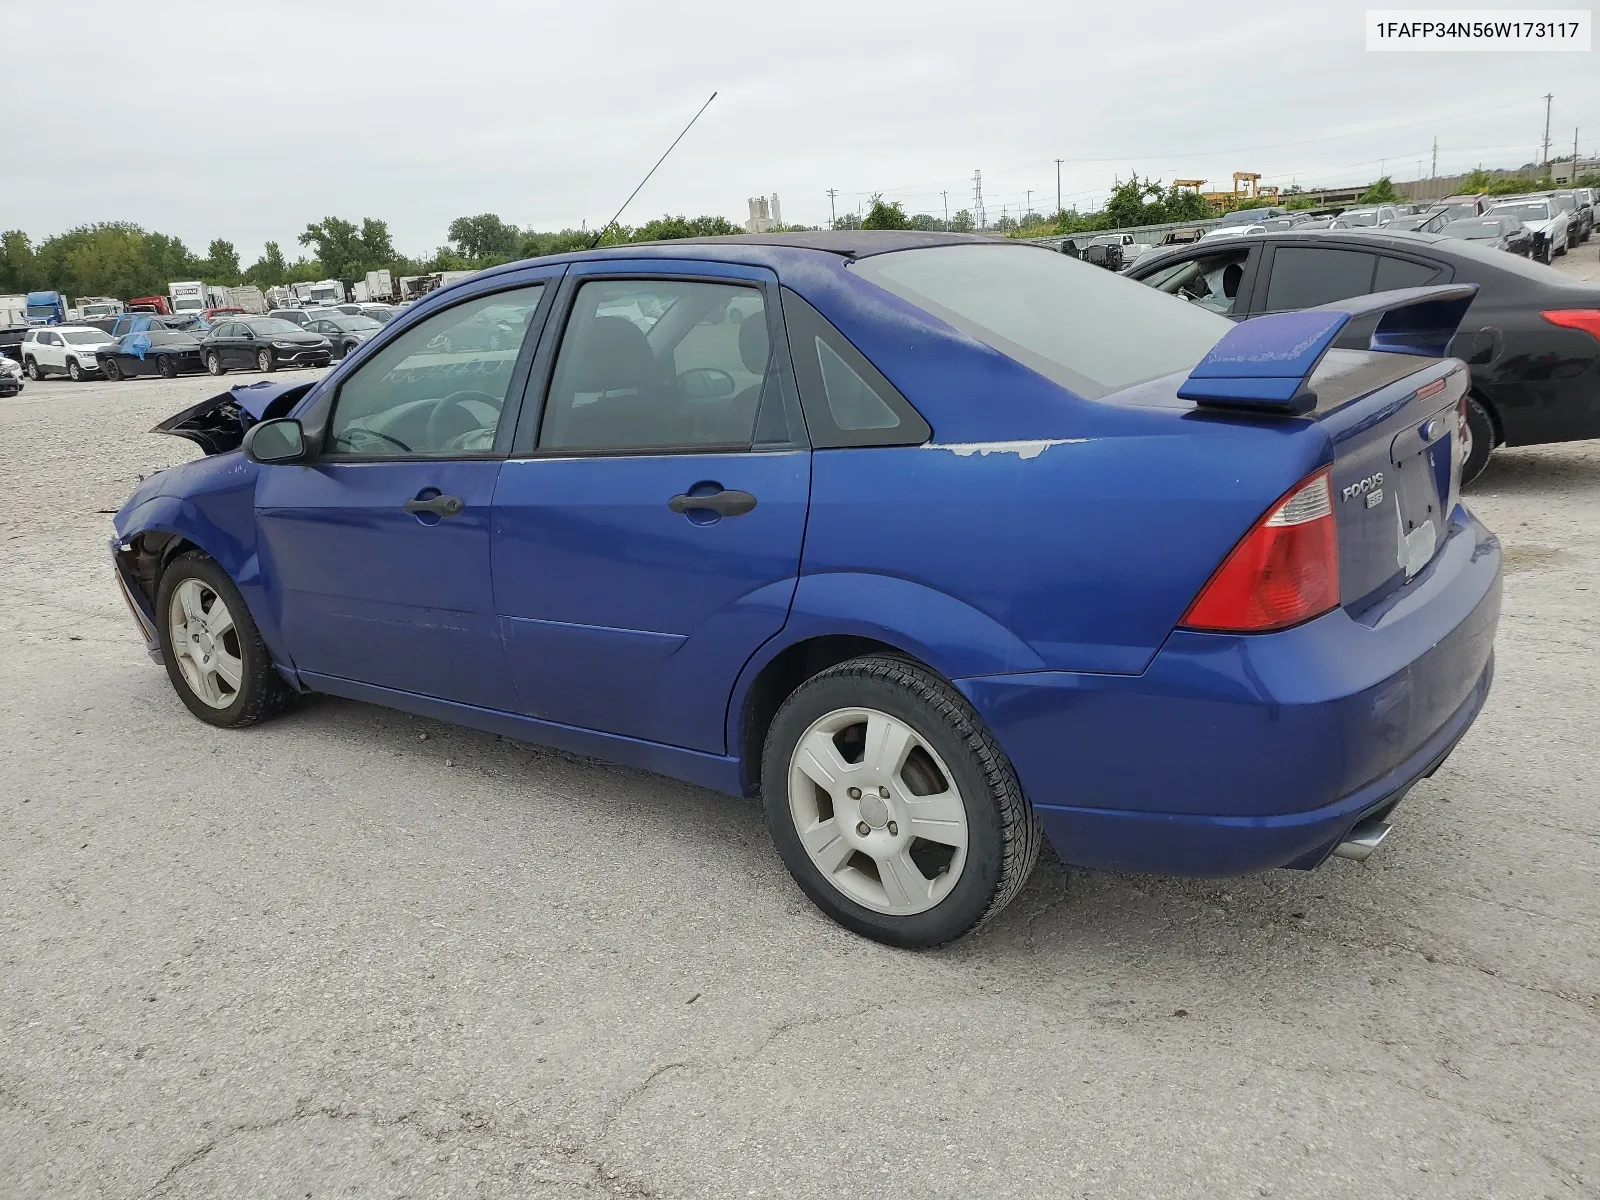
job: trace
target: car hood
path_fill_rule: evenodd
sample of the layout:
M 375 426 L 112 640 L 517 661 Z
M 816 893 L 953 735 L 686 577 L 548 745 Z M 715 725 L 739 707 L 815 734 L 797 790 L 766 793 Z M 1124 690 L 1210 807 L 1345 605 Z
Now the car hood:
M 1559 215 L 1544 219 L 1523 219 L 1523 224 L 1530 232 L 1544 232 L 1562 219 Z
M 252 384 L 241 384 L 176 414 L 159 423 L 150 431 L 170 434 L 195 442 L 208 456 L 223 453 L 239 447 L 247 430 L 260 421 L 285 414 L 313 387 L 314 383 L 287 383 L 263 380 Z

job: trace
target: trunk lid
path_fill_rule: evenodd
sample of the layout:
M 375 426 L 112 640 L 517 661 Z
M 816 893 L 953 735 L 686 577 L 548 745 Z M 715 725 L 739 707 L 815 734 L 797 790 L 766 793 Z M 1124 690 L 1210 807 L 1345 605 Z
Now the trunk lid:
M 1444 355 L 1477 290 L 1474 284 L 1379 293 L 1308 310 L 1269 315 L 1243 322 L 1221 340 L 1191 374 L 1177 394 L 1207 408 L 1295 417 L 1313 421 L 1332 443 L 1332 504 L 1338 534 L 1340 603 L 1356 614 L 1417 577 L 1444 543 L 1459 496 L 1461 465 L 1459 406 L 1469 383 L 1465 365 Z M 1330 349 L 1340 332 L 1353 320 L 1376 316 L 1369 350 Z
M 1339 538 L 1341 604 L 1356 613 L 1405 584 L 1427 566 L 1446 539 L 1461 484 L 1460 402 L 1469 382 L 1466 368 L 1456 360 L 1419 360 L 1403 355 L 1331 350 L 1311 379 L 1320 400 L 1312 415 L 1333 443 L 1332 501 Z

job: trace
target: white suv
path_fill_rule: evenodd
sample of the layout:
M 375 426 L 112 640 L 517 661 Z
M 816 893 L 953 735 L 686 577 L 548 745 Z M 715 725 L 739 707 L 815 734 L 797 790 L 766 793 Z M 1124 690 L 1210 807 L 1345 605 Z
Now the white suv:
M 111 347 L 116 341 L 101 329 L 87 326 L 34 327 L 28 331 L 19 347 L 24 367 L 30 379 L 37 381 L 50 373 L 66 374 L 75 381 L 100 373 L 99 353 Z

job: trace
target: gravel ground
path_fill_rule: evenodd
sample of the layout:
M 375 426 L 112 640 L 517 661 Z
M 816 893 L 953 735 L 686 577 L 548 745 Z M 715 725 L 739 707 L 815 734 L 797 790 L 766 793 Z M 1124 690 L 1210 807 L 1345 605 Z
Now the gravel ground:
M 216 383 L 39 384 L 0 406 L 0 640 L 0 1195 L 8 1197 L 902 1197 L 1573 1197 L 1600 1193 L 1600 820 L 1594 803 L 1600 442 L 1501 453 L 1469 498 L 1507 546 L 1498 679 L 1486 711 L 1452 758 L 1399 809 L 1396 832 L 1373 861 L 1211 883 L 1083 873 L 1047 860 L 1014 906 L 981 934 L 937 953 L 900 953 L 847 936 L 809 907 L 770 849 L 756 806 L 681 784 L 350 702 L 316 699 L 258 730 L 222 734 L 190 718 L 140 646 L 107 567 L 109 519 L 142 472 L 188 458 L 191 446 L 143 431 L 217 387 Z M 1567 266 L 1593 270 L 1591 245 Z

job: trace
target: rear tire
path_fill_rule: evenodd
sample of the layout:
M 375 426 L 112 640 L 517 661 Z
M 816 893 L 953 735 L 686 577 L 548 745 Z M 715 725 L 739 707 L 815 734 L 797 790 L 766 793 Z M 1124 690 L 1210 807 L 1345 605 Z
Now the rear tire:
M 271 657 L 235 584 L 214 560 L 197 550 L 176 557 L 161 575 L 155 610 L 162 659 L 172 684 L 187 708 L 200 719 L 217 727 L 232 728 L 253 724 L 281 710 L 294 694 L 272 665 Z
M 205 362 L 207 370 L 212 376 L 221 376 L 227 371 L 216 351 L 206 353 Z
M 1486 467 L 1494 450 L 1496 441 L 1496 429 L 1488 410 L 1470 395 L 1466 398 L 1467 432 L 1470 442 L 1463 462 L 1462 473 L 1463 486 L 1477 478 Z
M 768 731 L 763 758 L 763 796 L 769 830 L 790 874 L 816 906 L 842 926 L 870 939 L 905 948 L 932 947 L 966 935 L 999 912 L 1018 894 L 1038 859 L 1042 829 L 1006 756 L 963 695 L 922 665 L 897 657 L 871 656 L 840 663 L 805 682 L 784 702 Z M 901 746 L 894 760 L 877 761 L 876 747 Z
M 30 357 L 25 362 L 25 372 L 30 380 L 37 383 L 43 379 L 43 373 L 36 360 Z

